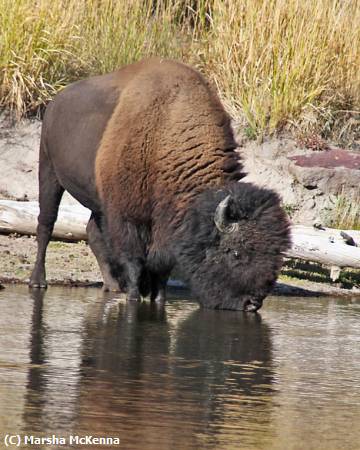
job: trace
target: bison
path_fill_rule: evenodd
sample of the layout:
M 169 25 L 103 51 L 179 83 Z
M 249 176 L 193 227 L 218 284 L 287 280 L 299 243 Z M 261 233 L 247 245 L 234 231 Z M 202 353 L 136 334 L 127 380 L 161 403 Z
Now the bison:
M 273 286 L 282 263 L 282 253 L 289 247 L 289 224 L 275 192 L 238 181 L 244 176 L 229 118 L 214 90 L 197 71 L 179 62 L 157 58 L 152 58 L 122 68 L 112 73 L 76 82 L 65 89 L 47 106 L 42 129 L 39 163 L 39 197 L 40 209 L 37 232 L 38 249 L 36 263 L 30 279 L 30 287 L 46 288 L 45 265 L 46 249 L 51 236 L 64 189 L 92 212 L 87 228 L 89 244 L 97 259 L 107 288 L 127 291 L 127 300 L 137 300 L 149 294 L 152 300 L 164 302 L 166 284 L 171 270 L 176 266 L 201 304 L 210 308 L 257 311 Z

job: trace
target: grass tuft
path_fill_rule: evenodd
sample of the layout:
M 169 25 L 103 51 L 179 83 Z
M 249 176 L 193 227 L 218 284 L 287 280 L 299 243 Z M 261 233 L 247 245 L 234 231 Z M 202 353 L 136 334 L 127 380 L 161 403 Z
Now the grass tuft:
M 360 230 L 360 190 L 351 197 L 343 193 L 337 197 L 336 201 L 329 220 L 329 226 L 336 228 L 345 230 L 348 229 L 356 230 Z
M 146 56 L 156 55 L 184 59 L 186 33 L 185 26 L 174 21 L 173 14 L 177 12 L 171 2 L 155 3 L 148 0 L 126 0 L 118 2 L 107 0 L 0 0 L 0 27 L 1 33 L 0 56 L 0 106 L 9 108 L 19 117 L 36 111 L 66 85 L 74 80 L 95 74 L 105 73 Z M 184 43 L 180 44 L 182 38 Z

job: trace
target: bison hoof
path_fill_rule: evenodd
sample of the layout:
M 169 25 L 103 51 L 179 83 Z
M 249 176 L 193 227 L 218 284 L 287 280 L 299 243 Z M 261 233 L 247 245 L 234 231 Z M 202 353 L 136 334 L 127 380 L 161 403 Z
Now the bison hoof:
M 138 290 L 129 290 L 129 291 L 126 298 L 128 302 L 129 301 L 134 302 L 138 302 L 142 299 L 141 298 L 140 294 Z
M 259 310 L 263 304 L 256 301 L 247 301 L 244 306 L 244 311 L 249 312 L 255 312 Z
M 128 295 L 126 299 L 129 302 L 140 302 L 141 298 L 140 296 L 130 296 Z
M 161 305 L 165 304 L 166 300 L 166 298 L 165 294 L 161 293 L 159 293 L 155 296 L 152 295 L 150 298 L 151 302 L 154 302 L 160 305 Z
M 29 288 L 34 289 L 47 289 L 47 283 L 45 282 L 31 282 L 30 280 L 29 287 Z
M 121 292 L 121 290 L 117 284 L 103 284 L 102 290 L 105 292 Z

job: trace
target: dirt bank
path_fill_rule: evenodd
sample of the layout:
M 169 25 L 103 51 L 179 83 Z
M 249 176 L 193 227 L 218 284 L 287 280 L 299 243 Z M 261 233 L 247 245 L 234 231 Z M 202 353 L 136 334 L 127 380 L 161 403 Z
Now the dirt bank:
M 269 138 L 261 143 L 245 140 L 239 135 L 240 149 L 248 175 L 245 180 L 275 190 L 281 197 L 285 208 L 294 224 L 312 225 L 316 222 L 328 226 L 337 226 L 336 220 L 340 200 L 349 204 L 353 199 L 360 200 L 360 152 L 352 152 L 330 145 L 322 150 L 316 150 L 302 146 L 292 138 L 287 136 Z
M 38 200 L 38 157 L 41 127 L 41 121 L 36 119 L 29 120 L 25 119 L 17 123 L 12 122 L 6 113 L 0 111 L 0 198 L 5 198 L 17 200 Z M 70 195 L 66 194 L 63 198 L 63 202 L 69 204 L 76 202 Z
M 87 286 L 102 287 L 102 279 L 94 256 L 86 242 L 68 243 L 57 241 L 51 241 L 48 248 L 46 268 L 47 272 L 47 278 L 49 285 Z M 34 237 L 19 236 L 9 235 L 11 236 L 0 235 L 0 259 L 1 263 L 0 284 L 15 283 L 27 283 L 35 260 L 36 250 L 36 242 Z M 293 278 L 288 276 L 290 268 L 286 267 L 273 294 L 291 296 L 316 296 L 323 295 L 356 297 L 360 296 L 360 289 L 356 288 L 350 289 L 343 289 L 338 285 L 334 285 Z M 171 280 L 170 285 L 178 285 L 177 280 Z
M 102 280 L 95 258 L 87 244 L 84 242 L 74 244 L 55 241 L 49 243 L 46 268 L 48 282 L 51 284 L 71 284 L 69 285 L 100 283 Z M 17 236 L 9 235 L 11 236 L 0 235 L 0 258 L 1 264 L 0 277 L 0 281 L 5 282 L 19 282 L 26 283 L 28 280 L 35 261 L 36 251 L 36 244 L 35 237 Z
M 249 141 L 241 132 L 241 127 L 237 133 L 239 147 L 248 176 L 244 180 L 275 189 L 282 198 L 284 206 L 291 216 L 293 222 L 311 226 L 315 220 L 328 225 L 339 196 L 349 198 L 360 197 L 360 152 L 348 152 L 323 143 L 319 148 L 312 148 L 309 143 L 303 145 L 289 136 L 269 138 L 263 142 Z M 39 120 L 24 120 L 14 126 L 9 120 L 8 116 L 3 112 L 0 116 L 0 198 L 37 200 L 38 192 L 37 167 L 41 124 Z M 66 204 L 72 204 L 77 202 L 69 195 L 65 193 L 62 202 Z M 338 156 L 345 152 L 343 158 Z
M 304 147 L 291 138 L 273 138 L 261 143 L 247 140 L 238 132 L 239 150 L 242 155 L 248 175 L 244 180 L 272 188 L 278 192 L 282 198 L 285 207 L 291 215 L 294 223 L 313 224 L 314 220 L 325 224 L 338 195 L 345 195 L 350 198 L 359 191 L 360 181 L 360 171 L 357 165 L 359 161 L 358 156 L 344 157 L 343 162 L 340 157 L 343 153 L 336 151 L 332 153 L 330 147 L 322 149 L 324 157 L 314 159 L 313 156 L 320 155 L 321 151 Z M 38 153 L 41 125 L 40 120 L 24 120 L 14 126 L 3 112 L 0 116 L 0 198 L 37 200 L 38 190 L 37 173 Z M 47 278 L 50 283 L 87 284 L 100 283 L 101 277 L 95 259 L 86 243 L 71 244 L 59 242 L 50 242 L 47 263 Z M 0 235 L 0 280 L 26 282 L 35 259 L 36 251 L 35 239 L 26 237 L 9 237 Z M 284 287 L 283 292 L 290 292 L 294 284 L 309 290 L 338 293 L 338 286 L 313 285 L 303 281 L 295 282 L 287 280 L 288 288 Z M 77 202 L 69 195 L 65 195 L 62 202 L 68 204 Z M 352 294 L 346 289 L 344 295 Z

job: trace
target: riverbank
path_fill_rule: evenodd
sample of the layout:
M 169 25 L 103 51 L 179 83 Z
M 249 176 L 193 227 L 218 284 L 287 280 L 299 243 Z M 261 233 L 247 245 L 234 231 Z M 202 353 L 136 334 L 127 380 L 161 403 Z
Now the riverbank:
M 95 258 L 87 243 L 83 242 L 73 243 L 68 243 L 57 241 L 50 241 L 48 248 L 46 265 L 47 277 L 49 284 L 76 286 L 95 285 L 99 285 L 102 281 L 101 275 Z M 0 282 L 7 283 L 27 283 L 36 258 L 36 238 L 30 236 L 0 235 L 0 259 L 1 263 Z
M 51 241 L 48 248 L 46 266 L 48 285 L 62 285 L 76 287 L 81 286 L 102 287 L 102 278 L 95 258 L 86 242 L 70 243 L 55 241 Z M 1 263 L 0 284 L 27 284 L 35 261 L 36 251 L 36 241 L 34 237 L 11 235 L 0 235 L 0 259 Z M 335 296 L 360 297 L 360 289 L 355 286 L 347 289 L 342 288 L 340 283 L 332 284 L 323 275 L 323 282 L 318 282 L 296 278 L 290 274 L 297 269 L 286 265 L 274 291 L 274 295 L 297 296 L 307 296 L 311 297 L 323 295 Z
M 243 180 L 273 189 L 281 196 L 284 207 L 293 223 L 312 226 L 316 222 L 328 227 L 348 229 L 360 229 L 360 151 L 340 148 L 331 142 L 317 142 L 317 148 L 314 142 L 299 141 L 290 135 L 284 134 L 267 138 L 261 141 L 248 139 L 241 126 L 234 122 L 234 129 L 245 169 L 248 174 Z M 0 111 L 0 198 L 19 200 L 37 200 L 38 196 L 38 152 L 41 128 L 41 121 L 36 119 L 24 119 L 16 123 L 11 122 L 7 113 Z M 71 196 L 65 193 L 61 204 L 72 204 L 77 203 Z
M 269 138 L 261 142 L 247 139 L 241 132 L 241 126 L 236 133 L 244 165 L 248 175 L 244 180 L 274 189 L 282 198 L 284 207 L 293 223 L 300 223 L 312 226 L 316 222 L 324 225 L 341 226 L 345 229 L 355 228 L 359 224 L 360 212 L 360 202 L 355 199 L 360 198 L 360 153 L 337 148 L 329 144 L 321 149 L 312 149 L 287 136 Z M 15 124 L 11 123 L 4 113 L 0 117 L 0 198 L 19 200 L 37 200 L 38 192 L 37 168 L 41 121 L 37 120 L 23 120 Z M 66 243 L 52 240 L 49 246 L 47 262 L 47 277 L 50 284 L 62 284 L 74 286 L 87 285 L 100 286 L 101 276 L 94 256 L 86 243 Z M 26 283 L 35 260 L 36 244 L 34 236 L 0 236 L 0 256 L 1 264 L 0 281 L 5 282 Z M 313 266 L 310 270 L 288 267 L 283 272 L 285 276 L 283 283 L 278 285 L 277 290 L 278 294 L 294 295 L 304 289 L 310 292 L 334 295 L 353 295 L 360 284 L 358 277 L 345 277 L 346 289 L 342 289 L 340 284 L 330 284 L 328 270 L 324 268 L 321 275 L 313 273 Z M 77 202 L 69 195 L 65 193 L 62 204 L 73 204 Z

